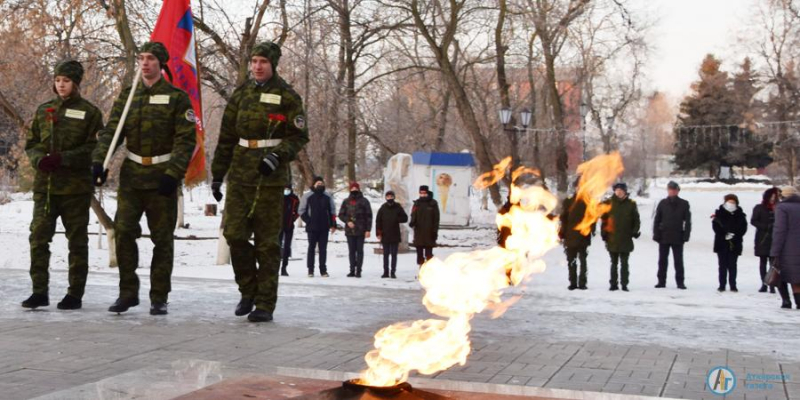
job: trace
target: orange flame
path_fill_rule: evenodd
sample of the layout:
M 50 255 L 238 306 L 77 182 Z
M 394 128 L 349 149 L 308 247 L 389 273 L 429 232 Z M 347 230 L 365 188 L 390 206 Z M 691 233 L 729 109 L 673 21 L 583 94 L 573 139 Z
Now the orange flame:
M 577 171 L 580 176 L 576 198 L 577 201 L 583 201 L 586 205 L 586 210 L 584 218 L 574 229 L 580 232 L 583 236 L 590 234 L 592 227 L 601 216 L 609 211 L 611 207 L 610 204 L 602 204 L 601 198 L 624 170 L 622 159 L 618 151 L 610 154 L 597 156 L 593 159 L 578 166 Z
M 442 261 L 436 257 L 424 264 L 420 271 L 419 280 L 426 292 L 422 302 L 429 312 L 443 318 L 399 323 L 384 328 L 375 335 L 374 349 L 367 354 L 366 359 L 369 369 L 361 373 L 360 383 L 373 386 L 390 386 L 407 380 L 411 370 L 425 374 L 432 374 L 457 364 L 464 365 L 470 352 L 469 333 L 471 329 L 470 322 L 474 315 L 488 309 L 492 311 L 492 318 L 500 317 L 519 297 L 504 301 L 501 296 L 504 289 L 527 282 L 531 275 L 545 271 L 545 263 L 539 259 L 547 252 L 558 245 L 558 221 L 550 216 L 558 204 L 557 198 L 545 189 L 537 186 L 523 187 L 511 186 L 510 200 L 513 205 L 507 213 L 496 215 L 497 228 L 509 228 L 511 232 L 504 246 L 464 253 L 454 253 Z M 511 161 L 508 157 L 474 182 L 477 188 L 484 188 L 504 178 Z M 521 174 L 536 172 L 530 169 L 521 168 L 514 171 L 514 180 Z

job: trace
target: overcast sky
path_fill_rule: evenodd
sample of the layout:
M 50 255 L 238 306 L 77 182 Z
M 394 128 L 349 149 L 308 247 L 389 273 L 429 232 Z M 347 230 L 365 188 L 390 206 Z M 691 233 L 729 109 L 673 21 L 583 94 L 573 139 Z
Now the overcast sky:
M 666 92 L 677 100 L 688 92 L 690 84 L 697 79 L 697 71 L 702 60 L 707 53 L 711 52 L 727 61 L 735 59 L 738 64 L 745 55 L 737 52 L 737 36 L 742 34 L 742 24 L 747 20 L 748 13 L 752 11 L 753 0 L 640 0 L 652 1 L 654 14 L 658 20 L 651 39 L 654 49 L 648 74 L 652 84 L 652 89 Z M 729 70 L 736 69 L 732 62 L 728 62 L 722 69 Z

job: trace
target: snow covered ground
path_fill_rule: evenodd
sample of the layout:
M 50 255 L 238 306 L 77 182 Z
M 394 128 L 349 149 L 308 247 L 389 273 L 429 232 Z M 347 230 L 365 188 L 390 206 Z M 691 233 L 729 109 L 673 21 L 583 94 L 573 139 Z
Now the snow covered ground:
M 651 240 L 653 209 L 658 200 L 665 197 L 665 180 L 651 190 L 651 198 L 637 200 L 642 220 L 642 234 L 631 257 L 631 292 L 608 292 L 609 258 L 598 236 L 589 251 L 589 291 L 570 291 L 566 289 L 568 283 L 565 258 L 561 249 L 555 249 L 546 256 L 547 270 L 533 278 L 526 288 L 514 289 L 524 297 L 497 321 L 482 315 L 476 318 L 475 334 L 529 337 L 533 340 L 570 341 L 603 341 L 628 344 L 647 344 L 708 350 L 722 348 L 800 360 L 800 338 L 793 334 L 800 319 L 800 310 L 780 310 L 778 295 L 759 293 L 758 259 L 753 255 L 753 227 L 747 232 L 745 251 L 739 262 L 739 293 L 717 293 L 717 267 L 710 216 L 721 203 L 724 194 L 737 193 L 748 216 L 768 186 L 749 184 L 735 186 L 685 182 L 681 195 L 692 204 L 694 233 L 685 250 L 687 292 L 676 290 L 671 265 L 667 289 L 656 290 L 657 244 Z M 293 248 L 294 258 L 289 267 L 290 278 L 281 278 L 281 295 L 314 297 L 337 293 L 329 301 L 348 302 L 348 296 L 385 294 L 384 299 L 369 302 L 418 301 L 419 284 L 414 280 L 416 269 L 414 253 L 400 255 L 397 280 L 380 279 L 383 257 L 372 253 L 377 244 L 374 238 L 367 241 L 363 279 L 345 278 L 348 268 L 346 240 L 342 231 L 333 235 L 328 251 L 329 278 L 307 278 L 305 271 L 306 240 L 303 229 L 296 229 Z M 178 237 L 197 240 L 176 240 L 175 276 L 214 279 L 219 281 L 193 280 L 199 290 L 208 289 L 208 297 L 224 295 L 226 302 L 237 296 L 230 265 L 215 265 L 219 217 L 203 216 L 203 204 L 214 202 L 207 188 L 202 187 L 186 193 L 186 221 L 190 226 L 175 233 Z M 16 194 L 11 202 L 0 207 L 0 268 L 26 270 L 29 264 L 27 236 L 32 208 L 31 195 Z M 492 211 L 480 211 L 478 199 L 473 199 L 473 218 L 478 225 L 467 229 L 445 230 L 440 233 L 441 243 L 450 247 L 435 249 L 436 256 L 492 246 L 495 236 Z M 89 284 L 114 286 L 116 271 L 107 267 L 107 250 L 97 250 L 97 236 L 91 236 Z M 66 270 L 66 238 L 57 234 L 52 245 L 51 269 Z M 21 289 L 19 293 L 4 293 L 0 312 L 8 313 L 30 293 Z M 333 317 L 329 323 L 315 329 L 348 331 L 354 328 L 353 321 Z M 429 318 L 423 305 L 403 304 L 403 317 Z M 139 241 L 142 264 L 148 264 L 152 246 L 146 238 Z M 391 322 L 392 310 L 385 315 L 375 315 L 365 319 L 364 324 Z M 113 196 L 105 196 L 105 207 L 112 216 L 115 206 Z M 349 294 L 347 288 L 354 286 L 370 288 Z M 93 217 L 90 233 L 98 231 Z M 139 273 L 147 275 L 147 266 L 143 265 Z M 376 211 L 381 199 L 373 199 Z M 360 300 L 354 297 L 350 303 L 357 304 Z M 52 293 L 52 297 L 61 297 L 62 293 Z M 337 204 L 344 197 L 337 194 Z

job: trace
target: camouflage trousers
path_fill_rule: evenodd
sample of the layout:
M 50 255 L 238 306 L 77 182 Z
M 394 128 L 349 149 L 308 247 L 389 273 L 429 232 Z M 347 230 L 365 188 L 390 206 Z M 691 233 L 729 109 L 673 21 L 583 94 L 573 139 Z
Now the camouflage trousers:
M 55 233 L 57 219 L 60 217 L 65 229 L 69 249 L 68 264 L 69 268 L 68 275 L 69 287 L 67 293 L 81 300 L 84 293 L 88 271 L 88 229 L 91 194 L 63 195 L 50 195 L 50 211 L 46 210 L 47 198 L 47 193 L 34 193 L 34 208 L 29 237 L 31 262 L 30 269 L 30 274 L 33 286 L 33 293 L 42 294 L 48 294 L 49 278 L 49 262 L 50 256 L 49 245 Z
M 283 200 L 283 187 L 261 187 L 258 196 L 258 200 L 253 209 L 253 203 L 256 198 L 256 187 L 228 184 L 225 208 L 225 225 L 223 234 L 230 247 L 232 263 L 236 280 L 242 297 L 255 300 L 256 308 L 270 312 L 274 311 L 277 300 L 278 276 L 281 259 L 281 249 L 279 237 L 282 226 Z M 249 241 L 254 235 L 254 244 Z
M 138 298 L 140 283 L 136 271 L 139 264 L 139 253 L 136 241 L 141 235 L 140 221 L 143 214 L 146 216 L 152 242 L 154 246 L 150 269 L 150 301 L 156 303 L 166 303 L 171 289 L 171 276 L 173 267 L 174 247 L 174 232 L 177 221 L 177 192 L 169 197 L 159 195 L 156 190 L 143 190 L 119 188 L 115 221 L 116 249 L 120 278 L 120 298 Z

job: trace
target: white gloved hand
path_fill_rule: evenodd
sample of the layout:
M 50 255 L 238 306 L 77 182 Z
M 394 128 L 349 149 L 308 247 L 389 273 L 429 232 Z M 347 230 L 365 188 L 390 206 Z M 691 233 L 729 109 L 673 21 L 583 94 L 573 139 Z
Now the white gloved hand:
M 727 233 L 725 239 L 725 240 L 729 240 L 733 239 L 734 235 L 733 233 Z

